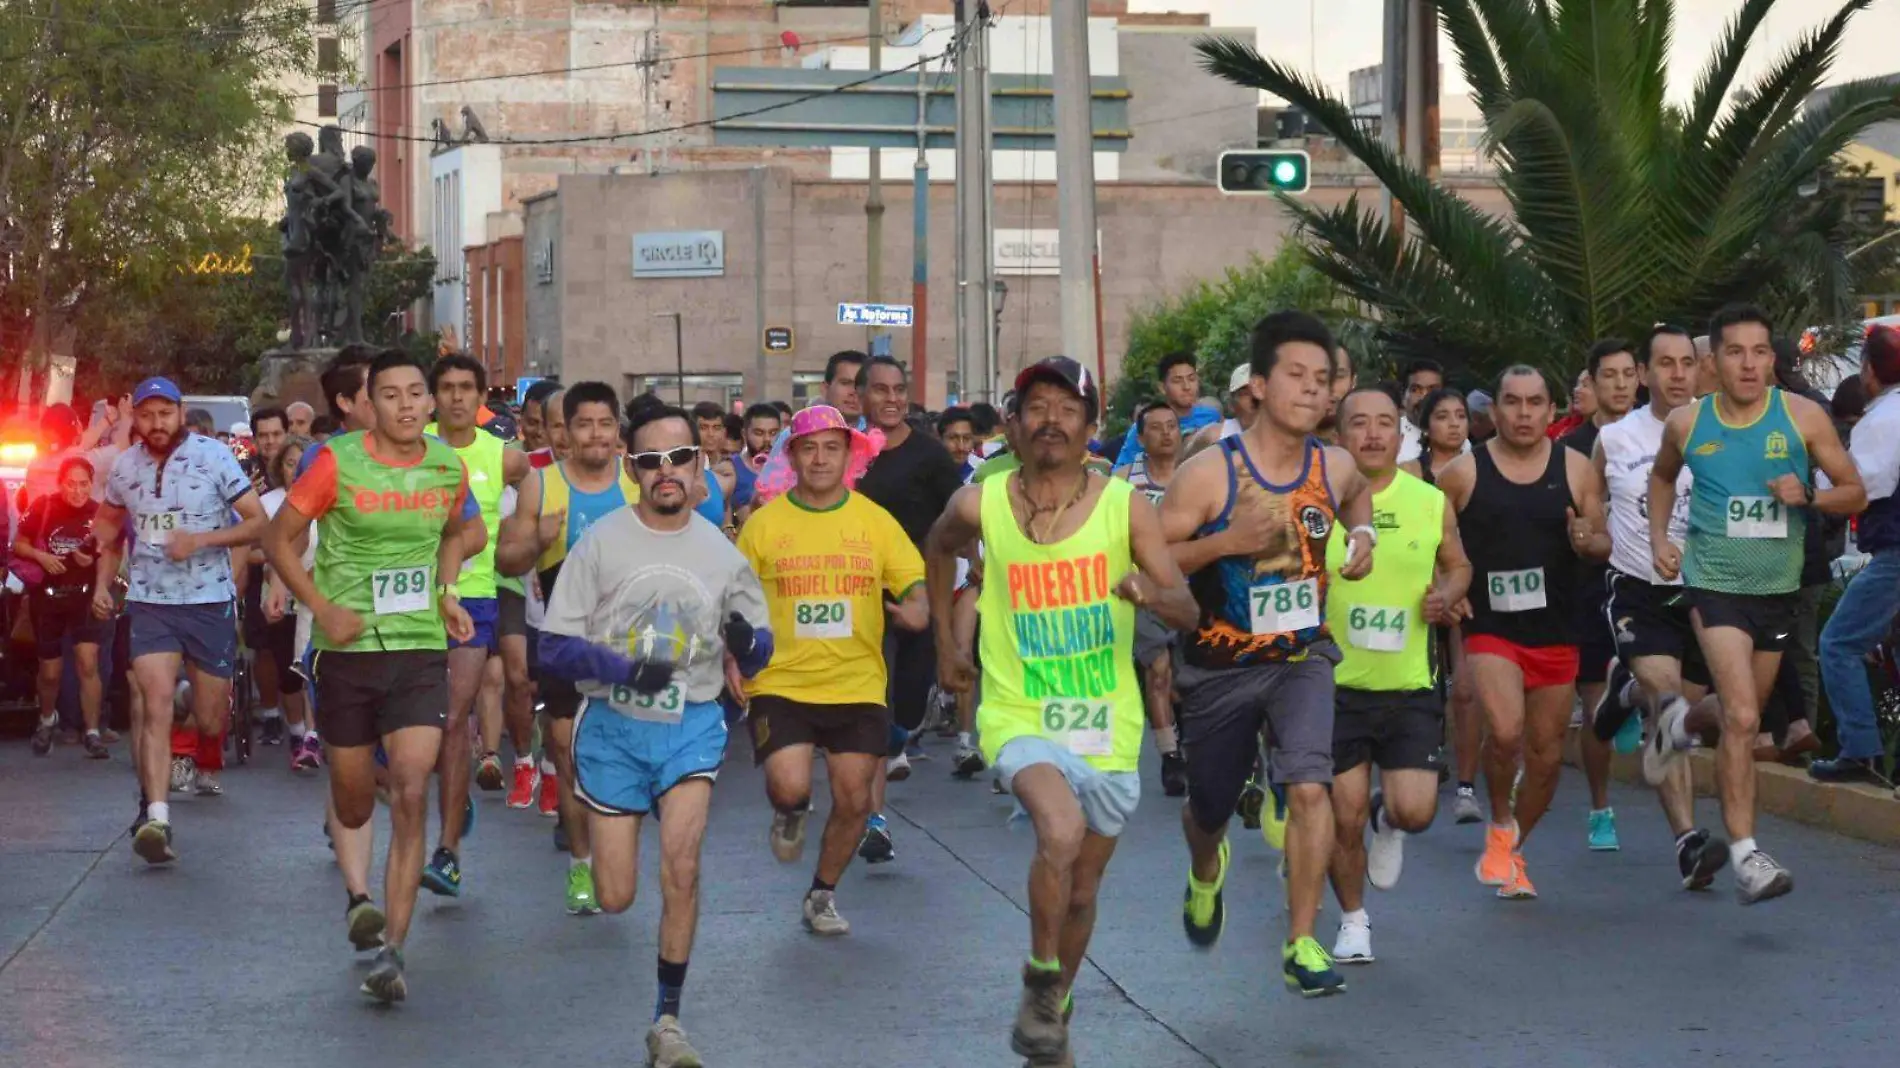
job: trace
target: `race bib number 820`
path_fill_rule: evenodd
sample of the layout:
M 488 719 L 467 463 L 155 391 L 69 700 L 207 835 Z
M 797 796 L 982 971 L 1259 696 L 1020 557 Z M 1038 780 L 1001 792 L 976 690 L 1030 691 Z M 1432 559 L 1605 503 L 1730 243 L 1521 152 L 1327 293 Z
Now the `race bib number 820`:
M 852 621 L 851 602 L 843 599 L 830 600 L 801 600 L 794 604 L 794 628 L 796 636 L 802 638 L 825 639 L 849 638 L 852 633 Z

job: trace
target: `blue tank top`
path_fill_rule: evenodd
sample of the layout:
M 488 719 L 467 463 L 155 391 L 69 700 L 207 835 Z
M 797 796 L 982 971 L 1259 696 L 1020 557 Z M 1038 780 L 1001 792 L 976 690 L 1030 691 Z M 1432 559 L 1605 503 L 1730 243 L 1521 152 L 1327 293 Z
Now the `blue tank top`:
M 708 497 L 695 507 L 695 511 L 717 527 L 722 527 L 725 523 L 724 490 L 715 473 L 708 469 L 703 473 L 708 490 Z
M 1694 477 L 1683 569 L 1684 580 L 1689 587 L 1733 594 L 1781 594 L 1798 590 L 1805 557 L 1806 508 L 1789 508 L 1773 496 L 1769 483 L 1788 473 L 1808 483 L 1810 458 L 1783 391 L 1770 387 L 1762 412 L 1750 424 L 1732 425 L 1722 417 L 1717 394 L 1699 400 L 1684 447 L 1685 462 Z
M 566 548 L 570 552 L 593 523 L 629 505 L 618 484 L 611 484 L 604 490 L 597 492 L 586 492 L 570 484 L 568 511 L 568 521 L 566 525 Z

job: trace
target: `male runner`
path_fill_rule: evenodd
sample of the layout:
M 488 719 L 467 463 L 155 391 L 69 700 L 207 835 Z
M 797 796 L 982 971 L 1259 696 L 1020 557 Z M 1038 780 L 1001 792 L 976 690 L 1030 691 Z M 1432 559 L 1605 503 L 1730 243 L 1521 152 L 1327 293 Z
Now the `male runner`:
M 516 511 L 502 522 L 495 567 L 504 575 L 522 575 L 533 570 L 532 578 L 548 598 L 556 590 L 564 562 L 590 527 L 604 517 L 624 510 L 639 498 L 638 488 L 618 463 L 619 403 L 612 388 L 600 382 L 581 382 L 564 392 L 560 414 L 570 451 L 566 459 L 531 474 L 521 485 Z M 597 913 L 588 820 L 573 792 L 572 744 L 574 719 L 581 705 L 581 694 L 569 680 L 541 673 L 540 695 L 549 719 L 542 746 L 556 771 L 543 777 L 544 790 L 554 791 L 570 857 L 565 893 L 566 910 L 574 916 Z
M 718 528 L 691 510 L 689 494 L 701 464 L 692 417 L 675 407 L 641 408 L 625 437 L 640 489 L 638 502 L 600 518 L 567 556 L 549 602 L 538 656 L 543 672 L 578 685 L 587 699 L 573 726 L 574 793 L 586 806 L 600 908 L 621 913 L 634 903 L 643 817 L 654 812 L 659 820 L 661 907 L 657 998 L 646 1042 L 650 1064 L 660 1068 L 685 1068 L 702 1064 L 679 1025 L 680 1002 L 697 920 L 700 853 L 712 790 L 726 747 L 727 729 L 719 699 L 728 650 L 745 676 L 755 675 L 771 658 L 773 641 L 758 577 Z
M 375 429 L 338 435 L 321 446 L 271 523 L 263 540 L 271 568 L 298 603 L 309 606 L 315 621 L 313 669 L 316 709 L 329 763 L 337 861 L 345 881 L 349 938 L 358 950 L 382 946 L 361 990 L 385 1004 L 406 998 L 403 948 L 419 890 L 426 836 L 426 799 L 429 774 L 438 762 L 448 702 L 447 639 L 471 639 L 474 625 L 460 604 L 455 581 L 468 543 L 479 551 L 484 531 L 463 509 L 469 493 L 466 469 L 451 447 L 424 432 L 430 399 L 424 369 L 414 357 L 393 348 L 378 355 L 368 367 L 367 386 L 375 413 Z M 387 758 L 391 839 L 385 863 L 386 919 L 369 897 L 378 742 Z M 318 530 L 315 572 L 306 570 L 296 544 L 314 520 Z
M 1218 401 L 1210 400 L 1203 402 L 1200 396 L 1200 379 L 1194 355 L 1186 352 L 1174 352 L 1162 357 L 1155 368 L 1162 396 L 1161 402 L 1176 414 L 1179 433 L 1184 436 L 1194 434 L 1205 427 L 1218 425 L 1223 421 Z M 1126 467 L 1141 459 L 1142 449 L 1138 428 L 1131 424 L 1115 461 L 1116 466 Z
M 1718 384 L 1716 392 L 1669 415 L 1651 476 L 1649 524 L 1656 574 L 1665 582 L 1683 576 L 1697 639 L 1718 696 L 1692 708 L 1678 696 L 1666 701 L 1645 751 L 1645 778 L 1658 783 L 1672 761 L 1691 746 L 1694 735 L 1720 731 L 1716 776 L 1739 898 L 1744 906 L 1783 895 L 1792 890 L 1793 874 L 1757 846 L 1754 836 L 1755 776 L 1753 749 L 1762 707 L 1793 629 L 1794 603 L 1804 559 L 1807 507 L 1835 515 L 1854 515 L 1866 506 L 1866 490 L 1825 408 L 1771 385 L 1774 362 L 1771 324 L 1760 308 L 1737 304 L 1719 309 L 1709 324 Z M 1693 475 L 1687 544 L 1680 550 L 1666 537 L 1676 495 L 1675 479 L 1685 464 Z M 1834 485 L 1818 492 L 1809 481 L 1810 460 Z
M 505 487 L 518 485 L 529 471 L 528 457 L 476 426 L 487 393 L 486 368 L 460 352 L 439 356 L 429 370 L 429 386 L 435 402 L 436 421 L 425 429 L 453 448 L 467 470 L 469 493 L 479 508 L 486 535 L 484 548 L 464 561 L 454 583 L 475 630 L 467 641 L 451 638 L 448 651 L 449 699 L 438 767 L 440 823 L 438 845 L 421 876 L 423 886 L 438 896 L 460 897 L 463 875 L 458 851 L 470 811 L 470 713 L 483 682 L 488 656 L 498 650 L 499 603 L 494 558 L 499 531 L 501 502 Z M 517 765 L 525 754 L 532 771 L 532 754 L 517 753 Z
M 1210 948 L 1224 927 L 1223 889 L 1231 855 L 1225 829 L 1254 770 L 1261 727 L 1271 726 L 1270 778 L 1287 793 L 1288 933 L 1282 952 L 1284 982 L 1305 997 L 1344 991 L 1344 984 L 1312 933 L 1333 848 L 1333 818 L 1326 792 L 1333 775 L 1334 666 L 1341 657 L 1325 618 L 1328 575 L 1325 550 L 1337 520 L 1348 525 L 1350 552 L 1338 575 L 1351 580 L 1367 575 L 1376 538 L 1366 481 L 1343 448 L 1324 446 L 1311 436 L 1330 403 L 1336 344 L 1329 328 L 1306 312 L 1288 311 L 1265 316 L 1253 329 L 1250 341 L 1253 392 L 1262 405 L 1252 427 L 1183 465 L 1162 504 L 1162 519 L 1175 559 L 1187 575 L 1200 610 L 1197 630 L 1184 637 L 1183 661 L 1176 673 L 1182 743 L 1191 773 L 1182 822 L 1191 861 L 1182 915 L 1189 942 Z
M 1365 882 L 1385 891 L 1395 887 L 1402 869 L 1404 836 L 1428 829 L 1436 812 L 1439 767 L 1436 754 L 1444 738 L 1443 708 L 1434 685 L 1430 631 L 1464 595 L 1472 573 L 1443 493 L 1397 467 L 1401 414 L 1392 396 L 1379 388 L 1357 389 L 1341 402 L 1339 421 L 1345 446 L 1368 483 L 1377 538 L 1370 575 L 1328 583 L 1327 616 L 1346 636 L 1337 668 L 1331 803 L 1336 835 L 1329 875 L 1343 915 L 1332 956 L 1342 965 L 1373 962 L 1369 919 L 1363 904 Z M 1346 562 L 1348 543 L 1336 524 L 1326 550 L 1329 569 L 1338 571 Z M 1371 765 L 1380 770 L 1380 790 L 1371 789 Z M 1367 828 L 1373 839 L 1369 857 L 1365 841 Z
M 1602 528 L 1601 490 L 1588 457 L 1557 445 L 1547 434 L 1553 411 L 1550 389 L 1541 371 L 1516 364 L 1501 374 L 1496 398 L 1498 436 L 1443 468 L 1437 482 L 1457 513 L 1460 535 L 1473 567 L 1473 595 L 1465 602 L 1465 653 L 1489 735 L 1482 752 L 1492 817 L 1476 877 L 1506 899 L 1535 899 L 1521 848 L 1554 797 L 1575 690 L 1578 665 L 1576 594 L 1577 558 L 1605 559 L 1611 546 Z
M 229 449 L 215 439 L 184 431 L 181 392 L 170 380 L 154 376 L 141 383 L 131 396 L 139 442 L 117 457 L 108 475 L 105 498 L 94 518 L 97 547 L 91 609 L 96 620 L 111 620 L 115 609 L 112 591 L 125 550 L 124 525 L 131 522 L 131 552 L 126 609 L 130 624 L 129 657 L 140 700 L 134 703 L 132 729 L 145 814 L 133 835 L 133 851 L 152 865 L 176 860 L 168 802 L 170 737 L 180 661 L 188 670 L 193 718 L 200 733 L 216 736 L 224 732 L 237 639 L 231 550 L 255 540 L 264 525 L 263 510 L 250 481 Z
M 1590 704 L 1591 726 L 1582 743 L 1608 755 L 1609 743 L 1635 724 L 1640 739 L 1639 706 L 1654 712 L 1666 695 L 1683 694 L 1697 701 L 1707 692 L 1709 679 L 1693 637 L 1688 605 L 1679 579 L 1665 580 L 1655 572 L 1648 517 L 1650 478 L 1669 414 L 1693 402 L 1698 363 L 1689 334 L 1677 326 L 1657 325 L 1636 349 L 1651 402 L 1607 427 L 1597 437 L 1591 460 L 1607 487 L 1607 522 L 1612 541 L 1605 618 L 1615 639 L 1618 659 L 1602 697 Z M 1693 781 L 1688 764 L 1678 763 L 1658 787 L 1659 799 L 1675 840 L 1679 868 L 1685 889 L 1705 890 L 1729 859 L 1727 842 L 1694 825 Z M 1690 472 L 1685 468 L 1677 474 L 1677 498 L 1668 518 L 1667 539 L 1679 546 L 1688 535 Z
M 1031 947 L 1010 1046 L 1032 1065 L 1074 1065 L 1068 1030 L 1072 983 L 1089 947 L 1101 881 L 1120 834 L 1140 798 L 1139 761 L 1143 720 L 1139 690 L 1131 673 L 1135 608 L 1151 608 L 1169 627 L 1186 628 L 1194 621 L 1194 606 L 1163 538 L 1153 507 L 1124 481 L 1100 477 L 1083 465 L 1101 397 L 1093 376 L 1073 360 L 1055 356 L 1026 368 L 1015 382 L 1019 403 L 1010 416 L 1024 464 L 1017 472 L 960 489 L 931 531 L 926 549 L 930 601 L 944 686 L 961 693 L 975 682 L 970 650 L 957 644 L 950 610 L 959 554 L 970 541 L 983 539 L 988 573 L 980 595 L 982 687 L 979 719 L 983 749 L 1034 828 L 1037 846 L 1028 881 Z
M 886 510 L 849 488 L 850 474 L 867 466 L 876 446 L 829 406 L 813 406 L 794 415 L 785 451 L 797 484 L 759 510 L 740 535 L 738 546 L 762 582 L 775 636 L 783 635 L 770 664 L 746 685 L 756 760 L 765 770 L 767 795 L 774 810 L 769 842 L 779 861 L 792 864 L 802 855 L 815 749 L 825 751 L 832 800 L 815 875 L 803 902 L 803 925 L 816 935 L 843 935 L 851 929 L 835 908 L 835 892 L 871 813 L 873 780 L 889 746 L 890 726 L 884 646 L 886 595 L 894 621 L 905 630 L 921 631 L 929 625 L 922 559 L 901 526 Z
M 1180 752 L 1173 705 L 1174 682 L 1173 657 L 1177 636 L 1149 611 L 1138 611 L 1136 617 L 1135 663 L 1151 730 L 1161 761 L 1161 778 L 1165 796 L 1178 797 L 1186 794 L 1188 768 Z M 1155 402 L 1137 408 L 1135 423 L 1144 455 L 1130 465 L 1116 469 L 1115 476 L 1123 478 L 1158 507 L 1175 474 L 1181 451 L 1181 435 L 1176 412 L 1165 403 Z

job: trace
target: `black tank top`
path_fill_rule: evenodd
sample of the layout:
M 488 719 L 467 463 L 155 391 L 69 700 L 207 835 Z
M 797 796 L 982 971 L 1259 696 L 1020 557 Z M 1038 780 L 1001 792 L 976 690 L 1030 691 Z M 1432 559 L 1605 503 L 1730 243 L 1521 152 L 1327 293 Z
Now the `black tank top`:
M 1496 467 L 1488 444 L 1472 450 L 1477 474 L 1471 498 L 1458 517 L 1460 535 L 1474 570 L 1469 596 L 1474 617 L 1463 625 L 1467 633 L 1493 635 L 1526 647 L 1576 645 L 1577 560 L 1569 540 L 1567 510 L 1573 503 L 1568 482 L 1564 446 L 1551 442 L 1549 463 L 1536 483 L 1525 485 L 1510 481 Z

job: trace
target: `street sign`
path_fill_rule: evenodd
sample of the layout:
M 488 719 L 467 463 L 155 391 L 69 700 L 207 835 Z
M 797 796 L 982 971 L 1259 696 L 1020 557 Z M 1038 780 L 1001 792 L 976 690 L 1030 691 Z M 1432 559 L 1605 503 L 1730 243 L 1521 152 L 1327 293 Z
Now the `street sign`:
M 913 308 L 909 305 L 896 305 L 841 302 L 838 306 L 838 325 L 897 328 L 910 328 L 913 324 Z
M 788 353 L 794 351 L 794 332 L 792 327 L 765 327 L 763 335 L 763 347 L 766 352 L 775 353 Z

